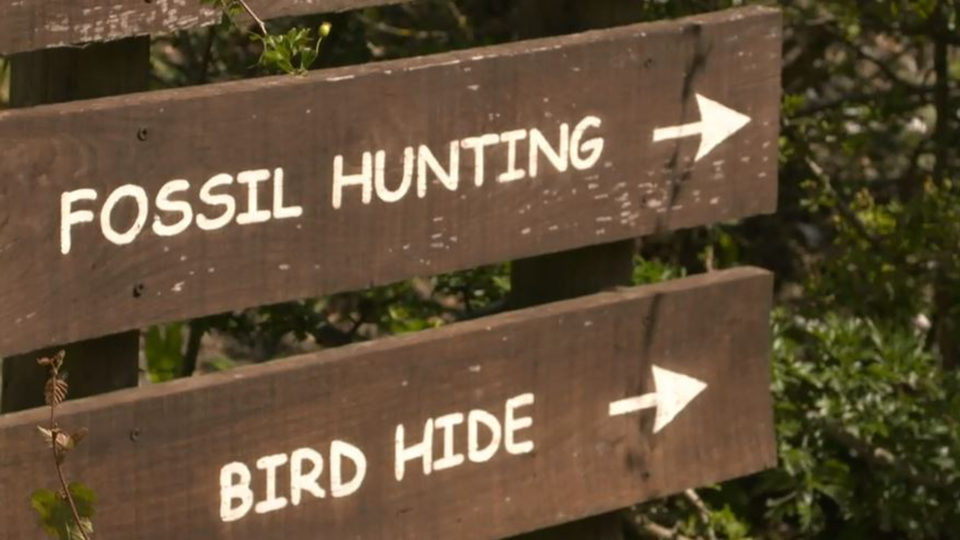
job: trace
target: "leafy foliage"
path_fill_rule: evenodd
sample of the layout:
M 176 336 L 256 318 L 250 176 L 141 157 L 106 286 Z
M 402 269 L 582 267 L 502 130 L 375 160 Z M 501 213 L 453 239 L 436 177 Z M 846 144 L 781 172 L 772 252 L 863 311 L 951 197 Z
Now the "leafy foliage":
M 879 537 L 885 535 L 916 538 L 938 537 L 943 532 L 960 530 L 960 501 L 952 495 L 960 488 L 960 469 L 955 459 L 960 455 L 960 373 L 943 371 L 915 328 L 830 313 L 814 321 L 779 312 L 776 317 L 775 376 L 781 468 L 765 480 L 779 492 L 770 501 L 770 518 L 792 523 L 803 531 L 847 538 Z
M 332 24 L 325 22 L 319 25 L 315 33 L 309 28 L 294 27 L 283 33 L 270 33 L 266 25 L 244 0 L 200 0 L 203 4 L 222 10 L 224 22 L 242 29 L 236 19 L 245 14 L 254 20 L 259 27 L 260 33 L 246 32 L 247 37 L 262 44 L 262 50 L 257 63 L 260 67 L 268 71 L 290 74 L 303 75 L 311 68 L 319 56 L 321 45 L 330 32 Z
M 257 63 L 264 68 L 290 74 L 305 74 L 318 58 L 322 41 L 330 33 L 330 23 L 324 23 L 319 27 L 315 37 L 309 29 L 301 28 L 293 28 L 282 34 L 269 34 L 262 36 L 254 33 L 251 37 L 263 43 L 263 51 Z
M 60 540 L 84 540 L 84 536 L 76 525 L 69 502 L 62 494 L 49 490 L 37 490 L 31 496 L 31 504 L 38 516 L 40 527 L 52 538 Z M 84 533 L 89 536 L 93 534 L 94 529 L 92 520 L 95 512 L 96 496 L 93 490 L 78 482 L 69 484 L 69 491 L 81 520 Z

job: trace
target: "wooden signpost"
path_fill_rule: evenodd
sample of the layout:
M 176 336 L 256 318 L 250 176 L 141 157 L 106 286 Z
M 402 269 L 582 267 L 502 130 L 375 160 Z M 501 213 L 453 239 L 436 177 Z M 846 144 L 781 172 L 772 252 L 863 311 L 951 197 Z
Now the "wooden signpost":
M 646 24 L 584 34 L 321 72 L 304 78 L 282 77 L 98 100 L 0 113 L 0 211 L 7 219 L 0 231 L 0 265 L 8 278 L 0 282 L 0 325 L 11 330 L 0 335 L 0 354 L 24 351 L 167 321 L 397 281 L 415 275 L 428 275 L 774 211 L 776 202 L 780 45 L 779 13 L 763 8 L 700 16 L 680 22 Z M 99 315 L 76 318 L 76 309 Z
M 98 493 L 96 528 L 106 538 L 168 539 L 359 538 L 496 538 L 530 532 L 762 470 L 776 463 L 768 362 L 772 275 L 747 267 L 638 288 L 624 288 L 546 305 L 535 304 L 594 292 L 629 280 L 632 238 L 775 211 L 777 194 L 781 28 L 777 10 L 746 8 L 688 18 L 362 66 L 0 112 L 0 327 L 0 357 L 91 339 L 156 324 L 514 260 L 513 311 L 448 327 L 241 369 L 68 402 L 57 409 L 61 426 L 89 428 L 89 437 L 66 461 L 66 471 Z M 116 0 L 109 9 L 92 0 L 0 0 L 0 53 L 181 28 L 210 21 L 213 13 L 178 1 Z M 49 413 L 37 410 L 0 416 L 0 539 L 40 537 L 28 495 L 56 480 L 50 456 L 36 432 Z M 266 0 L 252 3 L 267 16 L 384 4 L 375 0 Z
M 96 487 L 99 496 L 98 527 L 117 538 L 159 539 L 180 538 L 488 538 L 505 536 L 620 508 L 641 501 L 751 473 L 773 465 L 776 459 L 769 386 L 769 317 L 773 279 L 764 270 L 738 269 L 653 286 L 617 291 L 510 313 L 429 332 L 334 350 L 306 357 L 66 404 L 60 414 L 62 425 L 91 426 L 90 441 L 68 460 L 68 474 Z M 32 538 L 35 524 L 28 504 L 15 504 L 11 494 L 27 493 L 52 472 L 48 460 L 37 456 L 36 424 L 44 422 L 44 410 L 0 417 L 0 485 L 4 486 L 0 517 L 9 538 Z

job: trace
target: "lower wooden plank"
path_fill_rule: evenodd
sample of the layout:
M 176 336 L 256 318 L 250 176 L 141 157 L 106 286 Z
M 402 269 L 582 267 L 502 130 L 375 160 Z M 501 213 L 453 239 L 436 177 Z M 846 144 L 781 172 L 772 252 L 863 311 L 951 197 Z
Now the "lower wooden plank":
M 97 526 L 103 538 L 169 539 L 358 538 L 492 538 L 521 533 L 761 470 L 776 463 L 769 382 L 769 317 L 772 277 L 759 269 L 738 269 L 642 288 L 621 290 L 271 364 L 67 403 L 62 409 L 63 428 L 89 427 L 91 436 L 67 462 L 67 474 L 92 486 L 99 495 Z M 28 502 L 31 490 L 55 485 L 55 470 L 34 426 L 46 421 L 41 410 L 0 416 L 0 517 L 4 538 L 41 538 Z

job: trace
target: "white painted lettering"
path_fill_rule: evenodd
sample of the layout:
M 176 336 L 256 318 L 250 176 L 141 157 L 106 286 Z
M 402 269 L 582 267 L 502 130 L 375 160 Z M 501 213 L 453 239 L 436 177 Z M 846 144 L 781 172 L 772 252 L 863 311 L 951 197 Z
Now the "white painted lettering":
M 273 177 L 273 217 L 276 219 L 283 219 L 298 218 L 302 216 L 304 210 L 299 206 L 294 206 L 284 207 L 284 169 L 279 167 L 274 170 Z
M 414 149 L 411 147 L 407 147 L 404 152 L 403 165 L 403 176 L 400 185 L 394 190 L 389 189 L 386 185 L 385 175 L 386 159 L 386 151 L 378 151 L 376 154 L 376 160 L 375 187 L 378 198 L 383 201 L 389 203 L 394 203 L 400 201 L 408 192 L 412 184 L 413 174 L 413 170 L 416 159 L 414 155 Z
M 539 157 L 541 154 L 545 156 L 559 173 L 566 172 L 568 168 L 570 152 L 570 129 L 568 124 L 564 123 L 560 125 L 560 141 L 559 150 L 555 150 L 550 144 L 540 130 L 533 128 L 530 132 L 529 165 L 528 170 L 530 178 L 536 178 L 539 173 Z
M 100 218 L 101 231 L 106 239 L 117 245 L 124 245 L 132 243 L 140 233 L 147 220 L 149 209 L 149 202 L 146 192 L 142 187 L 132 184 L 127 184 L 116 189 L 107 198 L 101 211 Z M 136 216 L 133 222 L 125 232 L 119 232 L 112 227 L 112 213 L 120 201 L 125 198 L 132 198 L 136 205 Z
M 277 497 L 276 469 L 288 462 L 286 454 L 274 454 L 276 455 L 266 456 L 259 459 L 256 464 L 257 469 L 265 471 L 266 475 L 266 498 L 255 505 L 254 510 L 257 514 L 262 514 L 284 509 L 287 505 L 287 499 L 284 497 Z
M 222 173 L 212 177 L 200 188 L 200 200 L 207 205 L 213 207 L 220 206 L 224 208 L 222 214 L 214 219 L 202 213 L 197 216 L 196 223 L 199 228 L 206 231 L 211 231 L 223 228 L 233 220 L 236 213 L 236 202 L 232 195 L 224 193 L 214 195 L 213 190 L 219 187 L 232 185 L 234 181 L 233 175 Z
M 331 443 L 330 453 L 331 471 L 331 493 L 334 498 L 340 498 L 348 496 L 356 492 L 362 484 L 366 474 L 367 464 L 365 455 L 360 449 L 346 442 L 336 440 Z M 347 482 L 343 482 L 342 464 L 344 459 L 348 459 L 353 463 L 355 470 L 354 478 Z
M 485 181 L 485 148 L 500 143 L 500 137 L 495 134 L 487 134 L 477 137 L 470 137 L 463 139 L 460 144 L 464 150 L 473 150 L 475 158 L 475 185 L 481 188 Z
M 424 145 L 420 146 L 418 152 L 418 195 L 421 199 L 426 196 L 428 180 L 428 168 L 439 181 L 450 191 L 457 191 L 459 183 L 460 157 L 459 159 L 460 144 L 458 140 L 449 144 L 449 169 L 445 170 L 440 164 L 430 149 Z
M 468 415 L 468 457 L 471 462 L 476 463 L 482 463 L 490 460 L 498 452 L 501 442 L 501 424 L 495 416 L 483 410 L 478 409 L 471 411 Z M 481 449 L 479 439 L 479 429 L 480 425 L 486 426 L 492 436 L 487 446 Z
M 395 439 L 395 475 L 398 482 L 403 480 L 405 473 L 405 465 L 407 461 L 420 458 L 422 461 L 424 475 L 431 474 L 433 437 L 434 425 L 432 418 L 426 421 L 423 431 L 423 438 L 421 442 L 412 446 L 407 447 L 405 443 L 405 432 L 403 424 L 397 425 Z
M 89 210 L 73 210 L 73 204 L 85 200 L 94 202 L 97 198 L 97 192 L 93 189 L 80 189 L 66 192 L 61 195 L 61 253 L 65 255 L 70 253 L 72 245 L 72 227 L 77 224 L 94 222 L 95 214 Z
M 364 152 L 362 160 L 362 170 L 361 174 L 349 175 L 344 174 L 344 157 L 341 155 L 337 155 L 334 160 L 334 170 L 332 203 L 334 208 L 338 209 L 342 207 L 343 187 L 358 185 L 362 187 L 362 200 L 363 204 L 370 204 L 372 197 L 373 155 L 369 152 Z
M 535 444 L 531 441 L 516 441 L 515 436 L 516 431 L 531 427 L 533 423 L 532 417 L 516 417 L 516 410 L 521 407 L 533 405 L 535 401 L 534 394 L 528 393 L 509 399 L 506 404 L 504 427 L 504 445 L 506 450 L 510 453 L 516 455 L 529 453 L 533 451 Z
M 269 221 L 272 213 L 268 210 L 259 208 L 258 193 L 259 195 L 259 184 L 268 181 L 271 177 L 271 172 L 266 169 L 260 169 L 240 172 L 237 176 L 237 183 L 248 186 L 247 210 L 238 215 L 236 220 L 237 224 L 244 225 L 262 223 Z
M 221 498 L 220 515 L 222 522 L 230 522 L 239 520 L 246 516 L 252 507 L 254 496 L 250 487 L 251 473 L 247 466 L 238 462 L 234 462 L 222 467 L 220 474 Z
M 499 182 L 506 183 L 520 180 L 526 177 L 526 171 L 516 168 L 517 162 L 517 143 L 527 137 L 527 131 L 522 129 L 505 132 L 500 135 L 500 142 L 508 144 L 508 148 L 507 171 L 503 173 L 499 176 Z
M 454 427 L 464 423 L 464 415 L 461 413 L 454 413 L 437 418 L 434 423 L 436 430 L 443 430 L 443 456 L 434 462 L 433 469 L 436 471 L 448 469 L 455 467 L 464 463 L 465 459 L 464 455 L 459 453 L 454 453 Z
M 189 202 L 170 200 L 171 196 L 176 193 L 187 191 L 191 184 L 186 180 L 181 179 L 168 182 L 162 186 L 156 197 L 156 206 L 158 210 L 170 213 L 178 213 L 181 218 L 171 225 L 164 224 L 160 216 L 156 214 L 152 227 L 153 231 L 157 236 L 166 237 L 174 236 L 183 232 L 192 224 L 194 215 L 192 207 Z
M 571 148 L 570 156 L 571 162 L 576 169 L 581 170 L 589 169 L 596 165 L 600 159 L 604 148 L 604 139 L 598 137 L 585 141 L 582 140 L 587 129 L 592 128 L 598 128 L 602 126 L 602 120 L 594 116 L 589 116 L 585 118 L 576 126 L 572 135 L 570 144 Z M 587 157 L 583 157 L 581 153 L 584 149 L 587 153 Z
M 290 484 L 291 492 L 290 501 L 295 507 L 301 503 L 303 490 L 317 498 L 324 498 L 326 494 L 318 482 L 323 470 L 323 455 L 311 448 L 301 448 L 292 453 L 290 459 Z M 304 472 L 304 465 L 307 461 L 311 464 L 309 472 Z

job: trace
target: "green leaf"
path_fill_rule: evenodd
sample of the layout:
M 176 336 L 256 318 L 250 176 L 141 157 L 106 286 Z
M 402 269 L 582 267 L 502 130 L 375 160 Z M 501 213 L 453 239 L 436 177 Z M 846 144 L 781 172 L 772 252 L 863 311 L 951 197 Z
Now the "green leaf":
M 31 496 L 31 505 L 37 514 L 39 524 L 46 534 L 52 538 L 63 540 L 82 540 L 83 536 L 75 521 L 69 502 L 58 493 L 53 491 L 44 489 L 35 491 Z M 94 513 L 95 495 L 93 491 L 79 483 L 74 483 L 69 486 L 70 492 L 74 499 L 83 529 L 90 536 L 93 532 L 93 523 L 91 519 Z
M 71 495 L 77 508 L 78 514 L 83 518 L 93 518 L 95 511 L 95 506 L 97 498 L 94 490 L 85 485 L 80 482 L 72 482 L 68 487 Z
M 162 382 L 171 380 L 179 376 L 182 370 L 183 362 L 182 350 L 183 346 L 183 323 L 174 323 L 169 325 L 152 327 L 147 332 L 145 338 L 145 352 L 149 373 L 153 382 Z

